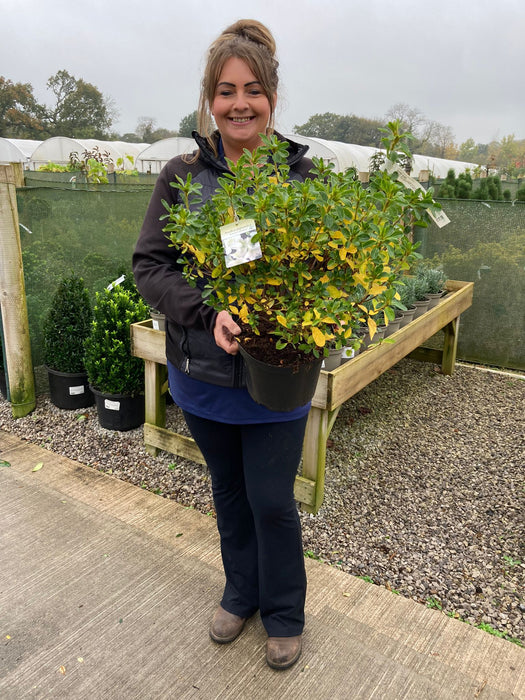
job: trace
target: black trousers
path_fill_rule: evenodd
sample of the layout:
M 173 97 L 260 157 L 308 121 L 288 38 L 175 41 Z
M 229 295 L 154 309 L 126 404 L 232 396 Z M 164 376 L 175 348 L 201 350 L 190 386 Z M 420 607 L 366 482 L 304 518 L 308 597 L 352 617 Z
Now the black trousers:
M 302 445 L 307 418 L 280 423 L 245 425 L 231 425 L 212 421 L 184 412 L 189 429 L 202 452 L 211 474 L 213 495 L 217 518 L 226 583 L 221 605 L 227 611 L 242 617 L 250 617 L 259 609 L 263 624 L 269 636 L 285 637 L 300 635 L 304 625 L 304 608 L 306 592 L 306 579 L 300 522 L 293 494 L 294 482 L 301 456 Z

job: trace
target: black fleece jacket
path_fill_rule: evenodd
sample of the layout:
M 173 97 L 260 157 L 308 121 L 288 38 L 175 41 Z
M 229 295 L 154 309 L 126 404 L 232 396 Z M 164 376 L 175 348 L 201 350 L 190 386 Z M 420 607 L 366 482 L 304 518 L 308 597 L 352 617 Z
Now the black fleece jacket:
M 217 178 L 228 171 L 226 165 L 215 156 L 206 139 L 194 132 L 194 137 L 199 148 L 198 158 L 192 163 L 186 156 L 176 156 L 166 164 L 159 175 L 149 204 L 133 256 L 133 269 L 138 290 L 148 303 L 166 316 L 166 354 L 169 361 L 194 378 L 223 386 L 244 386 L 244 372 L 241 356 L 231 356 L 215 344 L 213 333 L 217 312 L 203 303 L 200 289 L 191 287 L 182 276 L 181 267 L 177 263 L 177 253 L 175 247 L 170 247 L 167 234 L 162 231 L 167 222 L 159 219 L 167 213 L 162 200 L 171 205 L 179 202 L 179 192 L 169 184 L 176 180 L 176 174 L 184 179 L 191 172 L 193 181 L 201 183 L 203 201 L 209 200 L 218 187 Z M 290 179 L 304 180 L 312 167 L 312 161 L 304 156 L 308 148 L 287 139 L 289 146 Z

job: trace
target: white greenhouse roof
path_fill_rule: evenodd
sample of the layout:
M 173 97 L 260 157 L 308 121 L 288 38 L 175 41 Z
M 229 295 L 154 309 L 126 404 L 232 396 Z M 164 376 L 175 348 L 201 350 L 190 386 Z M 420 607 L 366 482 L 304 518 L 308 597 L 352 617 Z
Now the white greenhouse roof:
M 162 168 L 171 158 L 175 156 L 193 152 L 197 147 L 193 138 L 179 137 L 169 137 L 155 142 L 144 149 L 137 157 L 136 166 L 139 172 L 144 172 L 159 173 Z
M 77 139 L 59 136 L 47 139 L 38 146 L 33 153 L 30 160 L 34 169 L 38 169 L 40 165 L 50 162 L 65 164 L 69 162 L 71 153 L 75 151 L 80 159 L 84 151 L 90 151 L 97 147 L 102 152 L 108 152 L 112 160 L 115 164 L 120 157 L 124 160 L 124 167 L 127 167 L 126 156 L 132 156 L 135 161 L 138 155 L 148 144 L 140 143 L 129 143 L 117 141 L 105 141 L 93 139 Z
M 43 142 L 36 140 L 6 138 L 0 137 L 0 163 L 15 163 L 13 162 L 27 163 L 35 149 Z
M 319 157 L 334 163 L 336 172 L 353 167 L 360 172 L 368 172 L 370 168 L 370 159 L 379 149 L 372 147 L 351 144 L 292 134 L 288 134 L 284 137 L 309 146 L 308 157 Z M 450 169 L 454 169 L 456 176 L 464 171 L 479 168 L 478 164 L 420 155 L 415 154 L 413 158 L 411 177 L 418 178 L 421 170 L 427 170 L 438 179 L 444 179 Z
M 358 172 L 368 172 L 370 169 L 370 158 L 378 149 L 372 147 L 327 140 L 323 139 L 293 134 L 286 134 L 284 137 L 305 145 L 309 145 L 309 150 L 307 154 L 310 157 L 315 156 L 334 163 L 335 171 L 342 171 L 354 166 Z

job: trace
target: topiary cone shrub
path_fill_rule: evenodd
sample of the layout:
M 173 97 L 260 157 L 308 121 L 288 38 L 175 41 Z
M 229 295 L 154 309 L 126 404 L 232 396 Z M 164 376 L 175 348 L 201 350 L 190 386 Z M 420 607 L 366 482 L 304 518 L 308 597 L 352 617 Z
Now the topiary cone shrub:
M 82 278 L 76 275 L 72 275 L 61 280 L 52 300 L 50 310 L 45 321 L 43 330 L 44 352 L 44 363 L 49 368 L 60 372 L 73 373 L 81 373 L 85 371 L 84 354 L 84 342 L 90 331 L 92 316 L 92 307 L 87 289 Z
M 108 394 L 120 394 L 130 396 L 136 396 L 144 393 L 144 370 L 143 359 L 131 355 L 130 324 L 149 319 L 149 310 L 144 301 L 129 291 L 118 286 L 112 289 L 97 293 L 90 332 L 85 342 L 85 362 L 90 386 L 101 393 Z

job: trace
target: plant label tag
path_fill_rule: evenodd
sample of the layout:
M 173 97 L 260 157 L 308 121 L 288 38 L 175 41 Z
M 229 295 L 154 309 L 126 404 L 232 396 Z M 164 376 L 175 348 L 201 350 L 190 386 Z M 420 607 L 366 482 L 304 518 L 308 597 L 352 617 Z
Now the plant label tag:
M 120 403 L 121 402 L 108 399 L 104 399 L 104 408 L 108 410 L 119 411 L 120 411 Z
M 248 262 L 258 259 L 262 257 L 262 252 L 259 242 L 253 243 L 252 239 L 257 232 L 255 221 L 251 219 L 243 219 L 220 227 L 220 232 L 225 254 L 225 262 L 227 268 L 233 267 Z
M 424 189 L 418 181 L 411 177 L 398 165 L 388 161 L 386 168 L 388 173 L 397 172 L 399 181 L 406 187 L 415 191 L 419 189 Z M 439 228 L 441 228 L 450 223 L 450 219 L 446 215 L 443 210 L 433 212 L 426 210 L 431 219 L 436 223 Z
M 85 389 L 84 385 L 81 385 L 77 386 L 70 386 L 69 389 L 69 395 L 73 396 L 74 395 L 80 395 L 85 393 Z

